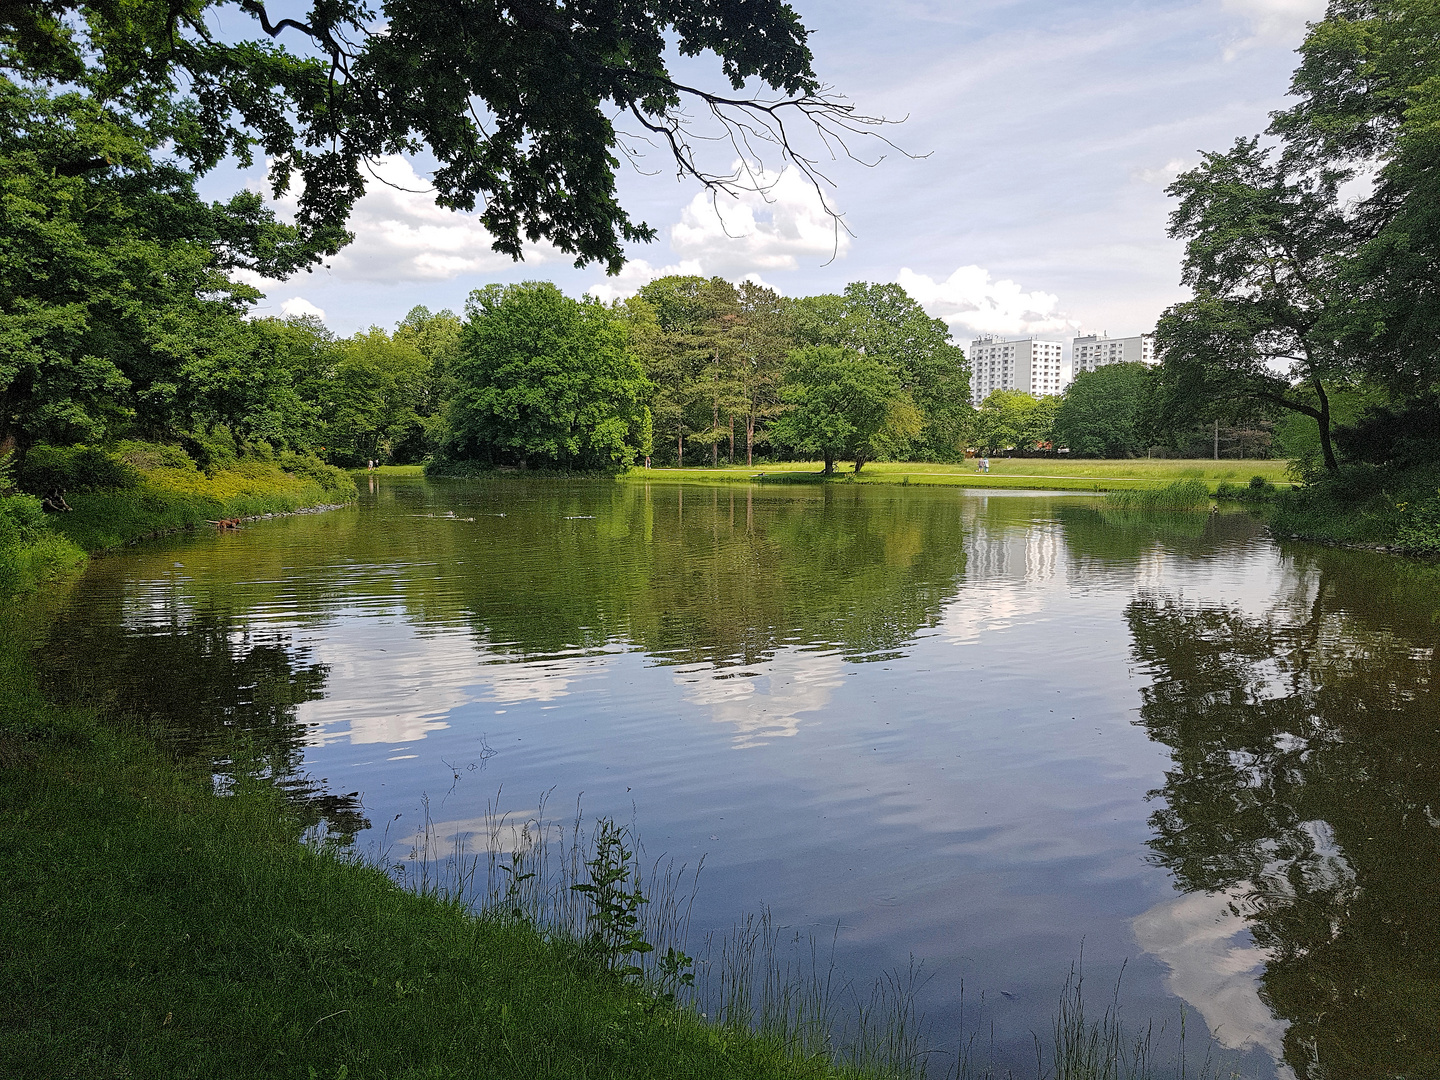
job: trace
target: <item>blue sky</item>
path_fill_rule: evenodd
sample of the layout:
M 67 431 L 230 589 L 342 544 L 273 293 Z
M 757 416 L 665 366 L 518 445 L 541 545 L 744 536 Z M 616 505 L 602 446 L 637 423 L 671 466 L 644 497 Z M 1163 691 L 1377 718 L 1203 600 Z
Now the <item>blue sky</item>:
M 654 152 L 641 171 L 624 168 L 618 185 L 628 208 L 660 232 L 655 244 L 634 246 L 626 272 L 614 279 L 541 247 L 518 266 L 495 254 L 474 218 L 439 210 L 428 198 L 374 184 L 351 221 L 357 240 L 325 269 L 267 285 L 262 313 L 320 310 L 331 328 L 345 335 L 373 324 L 391 327 L 414 305 L 461 310 L 468 291 L 490 282 L 550 279 L 572 294 L 625 295 L 665 269 L 759 279 L 790 296 L 840 290 L 848 281 L 899 281 L 935 315 L 947 319 L 962 346 L 978 333 L 1039 333 L 1067 340 L 1074 332 L 1135 333 L 1151 329 L 1164 306 L 1181 298 L 1178 244 L 1165 238 L 1166 184 L 1205 150 L 1226 148 L 1237 136 L 1259 132 L 1284 97 L 1306 21 L 1322 15 L 1321 0 L 1156 0 L 1152 2 L 1017 0 L 871 2 L 792 0 L 811 30 L 818 74 L 864 111 L 905 121 L 888 132 L 913 158 L 859 143 L 861 156 L 889 155 L 872 167 L 841 160 L 828 169 L 837 186 L 829 195 L 851 229 L 832 259 L 834 240 L 812 194 L 793 176 L 780 178 L 768 203 L 757 195 L 716 208 Z M 424 162 L 381 162 L 381 174 L 408 187 L 424 186 Z M 685 75 L 718 86 L 714 65 L 687 60 Z M 719 153 L 710 164 L 723 169 L 731 163 Z

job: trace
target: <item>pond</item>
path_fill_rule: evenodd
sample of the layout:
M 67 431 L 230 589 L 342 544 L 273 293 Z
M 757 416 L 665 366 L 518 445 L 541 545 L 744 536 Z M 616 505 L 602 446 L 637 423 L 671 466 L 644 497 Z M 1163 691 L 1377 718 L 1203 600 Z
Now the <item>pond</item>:
M 1099 1012 L 1116 991 L 1127 1023 L 1207 1026 L 1228 1063 L 1246 1077 L 1440 1076 L 1440 706 L 1434 681 L 1440 570 L 1422 563 L 1274 541 L 1245 513 L 1117 516 L 1094 497 L 852 485 L 689 486 L 507 477 L 461 483 L 365 477 L 358 507 L 151 543 L 94 563 L 55 626 L 43 666 L 57 694 L 111 703 L 213 760 L 222 787 L 236 731 L 313 818 L 356 834 L 362 852 L 404 847 L 425 814 L 445 839 L 483 829 L 488 809 L 531 815 L 538 804 L 633 822 L 649 856 L 705 863 L 691 917 L 691 942 L 765 908 L 783 934 L 815 939 L 855 985 L 920 959 L 929 978 L 918 995 L 940 1049 L 978 1032 L 997 1064 L 1033 1074 L 1033 1032 L 1048 1042 L 1061 986 L 1079 958 Z

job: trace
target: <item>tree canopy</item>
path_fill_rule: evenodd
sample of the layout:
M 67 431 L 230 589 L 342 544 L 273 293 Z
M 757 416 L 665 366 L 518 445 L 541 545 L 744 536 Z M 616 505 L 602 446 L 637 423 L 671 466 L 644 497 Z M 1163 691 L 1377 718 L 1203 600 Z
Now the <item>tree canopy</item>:
M 974 423 L 974 440 L 977 446 L 990 452 L 1014 448 L 1031 450 L 1050 440 L 1060 400 L 1055 397 L 1035 398 L 1021 391 L 997 390 L 989 394 L 976 413 Z
M 836 459 L 854 459 L 857 473 L 866 461 L 884 453 L 888 444 L 913 435 L 918 427 L 916 410 L 893 373 L 877 360 L 837 346 L 808 346 L 792 352 L 787 365 L 786 383 L 780 395 L 789 408 L 771 425 L 770 438 L 778 445 L 823 459 L 825 474 L 833 473 Z
M 1211 154 L 1170 188 L 1181 201 L 1171 220 L 1171 234 L 1188 240 L 1184 276 L 1197 297 L 1167 310 L 1156 333 L 1163 364 L 1157 401 L 1166 415 L 1236 420 L 1266 410 L 1288 410 L 1314 419 L 1323 463 L 1336 469 L 1330 395 L 1364 381 L 1384 386 L 1398 399 L 1423 398 L 1440 380 L 1440 119 L 1440 3 L 1435 0 L 1332 0 L 1323 19 L 1310 25 L 1291 87 L 1298 103 L 1273 117 L 1268 142 L 1241 138 L 1229 152 Z
M 260 293 L 227 277 L 235 268 L 275 274 L 294 264 L 300 244 L 296 230 L 278 221 L 253 193 L 241 193 L 225 204 L 207 204 L 195 194 L 192 174 L 154 158 L 159 136 L 121 120 L 89 98 L 18 86 L 0 77 L 0 202 L 0 446 L 27 447 L 40 438 L 66 442 L 100 438 L 126 427 L 148 437 L 166 437 L 227 412 L 243 425 L 254 398 L 237 384 L 254 382 L 254 337 L 241 317 Z
M 653 238 L 654 229 L 631 218 L 616 199 L 615 170 L 649 141 L 684 174 L 717 189 L 744 187 L 748 173 L 715 172 L 694 148 L 730 134 L 741 157 L 752 161 L 757 140 L 818 182 L 813 159 L 793 142 L 787 122 L 818 127 L 840 143 L 879 124 L 825 91 L 813 70 L 806 27 L 784 0 L 614 0 L 600 5 L 538 0 L 388 0 L 376 9 L 361 0 L 312 0 L 273 15 L 262 0 L 237 0 L 239 23 L 227 0 L 129 0 L 39 0 L 0 5 L 0 68 L 21 83 L 60 83 L 167 142 L 192 171 L 206 172 L 232 155 L 248 166 L 257 152 L 266 159 L 275 196 L 299 182 L 297 225 L 308 262 L 333 253 L 346 242 L 345 219 L 366 185 L 366 162 L 381 155 L 427 152 L 438 162 L 432 181 L 439 205 L 479 212 L 497 250 L 518 258 L 525 242 L 546 238 L 581 263 L 600 262 L 614 273 L 623 262 L 622 243 Z M 666 56 L 672 47 L 685 57 L 710 53 L 717 58 L 726 89 L 692 87 L 672 74 Z M 68 155 L 65 166 L 87 172 L 108 167 L 104 154 Z M 712 127 L 694 131 L 690 111 L 698 109 Z M 750 96 L 752 80 L 776 95 L 762 100 Z
M 1116 363 L 1079 373 L 1066 391 L 1055 413 L 1053 435 L 1055 444 L 1068 447 L 1074 455 L 1098 457 L 1126 457 L 1144 448 L 1146 411 L 1151 373 L 1146 365 L 1139 363 Z
M 899 284 L 850 283 L 842 294 L 800 298 L 791 302 L 794 333 L 801 344 L 845 346 L 880 362 L 891 372 L 919 410 L 923 424 L 896 452 L 904 456 L 944 460 L 959 454 L 973 414 L 969 401 L 969 365 L 962 349 L 951 342 L 949 330 L 943 320 L 931 318 Z
M 626 466 L 633 461 L 648 417 L 645 402 L 649 387 L 641 362 L 631 349 L 627 328 L 617 313 L 593 299 L 579 301 L 566 297 L 551 283 L 532 282 L 513 286 L 493 285 L 471 293 L 454 366 L 454 394 L 448 411 L 448 451 L 454 456 L 500 463 L 581 469 Z

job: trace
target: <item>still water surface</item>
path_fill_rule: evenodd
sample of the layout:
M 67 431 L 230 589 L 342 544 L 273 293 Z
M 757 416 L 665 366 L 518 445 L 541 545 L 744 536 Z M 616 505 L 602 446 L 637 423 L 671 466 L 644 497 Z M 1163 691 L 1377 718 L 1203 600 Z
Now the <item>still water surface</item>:
M 690 487 L 545 480 L 434 482 L 367 478 L 359 507 L 152 544 L 94 564 L 56 628 L 45 661 L 59 692 L 111 700 L 215 756 L 240 729 L 278 772 L 297 777 L 295 797 L 371 846 L 413 828 L 425 797 L 444 835 L 480 829 L 489 803 L 525 815 L 542 796 L 636 824 L 649 854 L 705 861 L 691 938 L 767 906 L 780 926 L 835 942 L 838 968 L 861 980 L 920 957 L 933 976 L 921 995 L 939 1046 L 979 1029 L 1003 1065 L 1033 1063 L 1032 1030 L 1047 1038 L 1059 988 L 1082 948 L 1087 982 L 1103 999 L 1125 963 L 1120 999 L 1131 1022 L 1200 1017 L 1246 1077 L 1440 1076 L 1440 707 L 1434 683 L 1440 572 L 1430 565 L 1274 542 L 1245 514 L 1111 517 L 1092 498 L 896 487 Z

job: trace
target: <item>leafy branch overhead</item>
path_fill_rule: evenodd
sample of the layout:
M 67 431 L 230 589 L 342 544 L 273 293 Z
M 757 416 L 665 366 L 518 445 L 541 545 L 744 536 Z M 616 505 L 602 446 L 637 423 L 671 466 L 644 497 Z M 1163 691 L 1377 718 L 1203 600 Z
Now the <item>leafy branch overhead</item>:
M 66 83 L 167 141 L 199 173 L 233 155 L 248 166 L 258 152 L 267 159 L 272 193 L 278 198 L 299 180 L 297 222 L 314 262 L 347 243 L 345 221 L 366 186 L 366 164 L 381 155 L 427 153 L 435 159 L 434 192 L 439 205 L 480 213 L 498 251 L 520 259 L 525 243 L 548 240 L 583 264 L 599 262 L 615 273 L 624 261 L 622 244 L 653 239 L 655 229 L 631 218 L 618 201 L 614 174 L 622 160 L 638 161 L 647 145 L 662 152 L 678 171 L 715 191 L 762 190 L 783 165 L 797 168 L 825 199 L 825 161 L 849 155 L 856 136 L 879 137 L 885 121 L 861 113 L 818 81 L 800 17 L 783 0 L 391 0 L 376 10 L 357 0 L 319 0 L 279 18 L 259 0 L 137 0 L 120 6 L 103 0 L 41 0 L 0 5 L 0 67 L 19 83 Z M 716 55 L 729 92 L 693 85 L 673 76 L 666 57 L 671 46 L 683 56 Z M 725 171 L 707 163 L 701 148 L 723 144 Z M 244 14 L 249 27 L 238 32 L 232 6 Z

